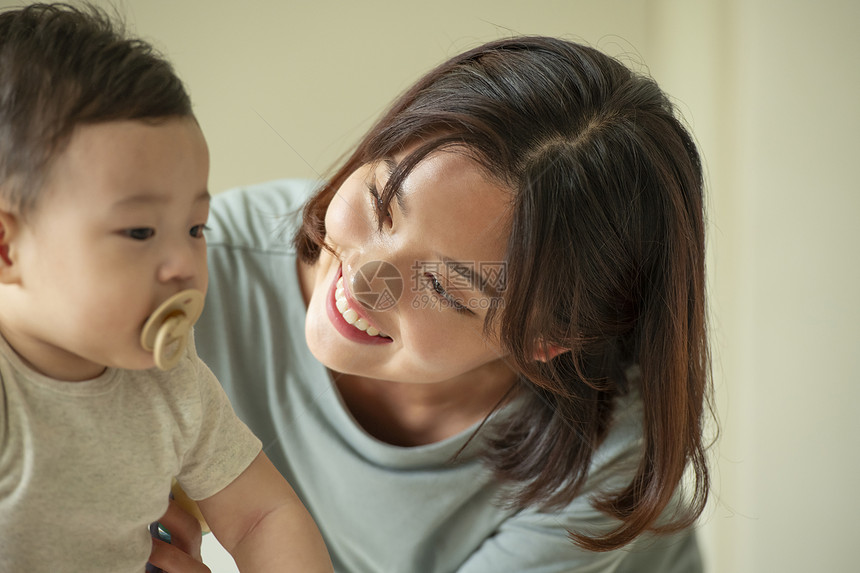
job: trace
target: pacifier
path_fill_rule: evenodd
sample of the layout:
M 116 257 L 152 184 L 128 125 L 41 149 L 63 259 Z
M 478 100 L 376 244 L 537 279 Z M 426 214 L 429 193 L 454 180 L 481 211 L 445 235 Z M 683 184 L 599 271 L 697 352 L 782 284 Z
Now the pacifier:
M 201 315 L 204 303 L 204 295 L 200 290 L 188 289 L 176 294 L 164 301 L 152 314 L 147 320 L 143 327 L 140 340 L 144 349 L 153 353 L 156 366 L 162 370 L 168 370 L 174 367 L 180 359 L 186 347 L 191 329 Z
M 196 518 L 200 524 L 203 533 L 209 533 L 211 530 L 196 502 L 189 497 L 182 488 L 178 481 L 174 478 L 172 482 L 171 491 L 174 501 L 187 513 Z

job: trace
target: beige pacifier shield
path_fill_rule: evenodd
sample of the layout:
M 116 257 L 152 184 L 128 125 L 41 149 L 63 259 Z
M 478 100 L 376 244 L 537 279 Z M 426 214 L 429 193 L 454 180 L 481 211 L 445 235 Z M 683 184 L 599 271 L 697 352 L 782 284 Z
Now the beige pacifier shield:
M 175 478 L 172 483 L 171 491 L 174 497 L 175 502 L 185 511 L 194 517 L 199 521 L 203 533 L 207 533 L 211 531 L 196 502 L 191 499 L 184 491 Z
M 204 296 L 202 292 L 194 289 L 189 289 L 180 292 L 169 298 L 156 309 L 146 322 L 141 333 L 141 344 L 145 350 L 153 352 L 155 362 L 157 367 L 163 370 L 168 370 L 177 364 L 183 353 L 192 327 L 202 312 L 204 301 Z

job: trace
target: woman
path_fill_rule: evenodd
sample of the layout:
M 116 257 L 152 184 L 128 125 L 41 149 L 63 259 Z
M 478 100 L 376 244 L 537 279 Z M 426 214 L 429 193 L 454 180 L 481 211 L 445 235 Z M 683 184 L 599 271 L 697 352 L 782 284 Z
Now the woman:
M 337 571 L 508 571 L 696 571 L 702 568 L 690 525 L 701 512 L 709 489 L 702 434 L 709 385 L 709 361 L 705 329 L 703 187 L 700 161 L 692 139 L 655 83 L 591 48 L 551 38 L 531 37 L 495 41 L 458 56 L 434 69 L 394 103 L 332 177 L 307 199 L 310 188 L 300 182 L 277 182 L 216 197 L 209 236 L 211 283 L 205 314 L 196 331 L 198 350 L 221 380 L 239 413 L 263 441 L 267 453 L 296 489 L 321 528 Z M 182 532 L 187 518 L 175 511 L 165 518 Z M 303 206 L 302 216 L 277 217 Z

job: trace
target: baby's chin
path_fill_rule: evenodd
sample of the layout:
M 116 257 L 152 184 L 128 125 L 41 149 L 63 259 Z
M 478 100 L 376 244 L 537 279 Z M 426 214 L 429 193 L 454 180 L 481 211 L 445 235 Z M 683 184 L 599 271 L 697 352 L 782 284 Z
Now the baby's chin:
M 118 369 L 140 371 L 151 369 L 156 367 L 154 357 L 152 353 L 145 350 L 141 347 L 129 349 L 129 351 L 119 356 L 115 356 L 106 366 L 111 368 Z

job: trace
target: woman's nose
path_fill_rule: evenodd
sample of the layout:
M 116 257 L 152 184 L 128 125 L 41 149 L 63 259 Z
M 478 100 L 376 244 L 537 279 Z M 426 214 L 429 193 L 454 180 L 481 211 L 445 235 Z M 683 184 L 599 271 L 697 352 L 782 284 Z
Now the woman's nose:
M 405 282 L 399 268 L 390 262 L 382 259 L 372 259 L 361 263 L 351 274 L 351 291 L 353 295 L 365 308 L 375 311 L 384 311 L 391 310 L 399 301 L 403 295 Z

